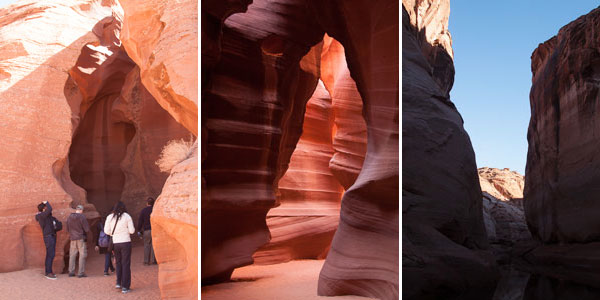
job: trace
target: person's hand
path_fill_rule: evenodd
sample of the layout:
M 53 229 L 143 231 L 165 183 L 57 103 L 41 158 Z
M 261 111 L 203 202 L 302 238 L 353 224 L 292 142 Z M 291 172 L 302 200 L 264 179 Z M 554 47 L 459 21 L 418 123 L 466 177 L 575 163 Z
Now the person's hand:
M 94 250 L 95 248 L 95 251 L 99 251 L 99 246 L 95 246 Z
M 49 201 L 43 200 L 45 201 L 42 201 L 43 204 L 45 204 Z

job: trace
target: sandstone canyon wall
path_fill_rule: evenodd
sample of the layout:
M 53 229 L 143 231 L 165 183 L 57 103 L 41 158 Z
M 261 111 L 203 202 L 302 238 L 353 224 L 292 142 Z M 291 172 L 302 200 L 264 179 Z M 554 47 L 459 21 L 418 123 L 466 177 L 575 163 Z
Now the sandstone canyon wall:
M 336 94 L 343 101 L 345 97 L 364 101 L 363 115 L 369 136 L 364 166 L 354 143 L 361 145 L 360 125 L 349 126 L 347 119 L 340 123 L 346 132 L 333 145 L 334 151 L 344 152 L 344 147 L 353 149 L 353 153 L 344 153 L 347 158 L 330 160 L 331 170 L 342 170 L 336 178 L 349 188 L 342 200 L 339 226 L 320 277 L 318 293 L 322 295 L 354 294 L 391 299 L 398 298 L 398 184 L 398 118 L 398 95 L 397 16 L 399 5 L 393 1 L 381 1 L 376 4 L 364 1 L 333 1 L 325 3 L 280 0 L 276 1 L 254 1 L 244 13 L 232 15 L 222 23 L 221 36 L 206 40 L 215 41 L 208 49 L 220 49 L 220 54 L 211 54 L 219 60 L 209 68 L 210 79 L 203 88 L 202 132 L 203 136 L 202 163 L 203 194 L 202 201 L 202 284 L 227 280 L 234 268 L 251 263 L 253 251 L 268 241 L 265 219 L 268 210 L 276 204 L 279 180 L 288 168 L 288 163 L 300 136 L 306 102 L 315 90 L 319 76 L 319 65 L 329 44 L 322 41 L 325 32 L 340 42 L 345 51 L 348 68 L 358 92 L 352 92 L 351 80 L 329 75 L 322 78 L 335 106 Z M 340 116 L 361 114 L 356 104 L 346 105 L 342 102 Z M 372 30 L 362 25 L 366 21 L 377 25 Z M 227 13 L 231 9 L 216 10 Z
M 151 111 L 163 112 L 155 107 L 146 106 L 147 110 L 134 114 L 133 123 L 137 129 L 144 128 L 148 129 L 148 135 L 140 134 L 138 140 L 134 138 L 129 153 L 141 153 L 149 151 L 160 151 L 160 148 L 149 149 L 145 147 L 155 138 L 159 138 L 172 129 L 178 133 L 167 135 L 170 140 L 186 135 L 182 130 L 184 128 L 191 133 L 190 138 L 196 141 L 184 160 L 173 168 L 156 202 L 151 219 L 153 230 L 152 234 L 159 270 L 159 283 L 162 299 L 196 299 L 198 282 L 197 271 L 198 251 L 197 247 L 198 183 L 198 151 L 197 147 L 198 123 L 198 58 L 197 54 L 198 36 L 198 2 L 193 0 L 175 1 L 158 0 L 154 1 L 122 0 L 124 18 L 121 39 L 128 55 L 139 67 L 139 79 L 148 93 L 145 97 L 153 97 L 171 116 L 179 125 L 168 119 L 164 124 L 155 124 L 156 120 L 151 118 Z M 126 168 L 126 174 L 132 175 L 134 170 L 144 170 L 148 182 L 155 182 L 163 178 L 156 173 L 156 167 L 142 167 L 135 161 Z
M 600 206 L 597 186 L 600 181 L 600 174 L 597 170 L 600 165 L 600 158 L 596 147 L 600 142 L 595 132 L 600 125 L 596 117 L 596 110 L 600 108 L 598 78 L 600 72 L 598 68 L 600 60 L 597 26 L 600 19 L 600 10 L 596 9 L 560 29 L 558 35 L 539 45 L 532 55 L 532 66 L 533 80 L 530 94 L 531 116 L 528 132 L 529 147 L 527 156 L 526 179 L 524 194 L 527 221 L 533 236 L 545 243 L 579 243 L 600 241 L 600 220 L 597 216 Z
M 267 216 L 267 222 L 271 235 L 271 241 L 256 252 L 253 256 L 255 263 L 281 263 L 291 259 L 310 258 L 324 258 L 328 251 L 339 220 L 340 205 L 343 188 L 349 188 L 355 181 L 362 166 L 366 150 L 366 126 L 362 113 L 362 100 L 347 67 L 343 47 L 340 43 L 326 35 L 323 41 L 323 49 L 321 53 L 321 79 L 313 95 L 307 103 L 302 135 L 290 160 L 290 166 L 278 184 L 278 207 L 270 210 Z
M 267 215 L 267 223 L 271 236 L 270 242 L 257 251 L 253 256 L 254 262 L 260 264 L 285 262 L 292 259 L 313 258 L 324 258 L 327 252 L 338 223 L 340 205 L 343 189 L 329 169 L 329 163 L 334 153 L 332 142 L 332 132 L 334 121 L 330 95 L 320 81 L 313 95 L 307 103 L 302 134 L 291 157 L 289 167 L 284 175 L 278 182 L 279 197 L 277 198 L 278 206 L 270 210 Z
M 0 198 L 0 224 L 4 229 L 0 234 L 0 243 L 6 247 L 0 259 L 0 272 L 14 271 L 28 267 L 43 267 L 44 247 L 40 227 L 33 217 L 37 212 L 37 204 L 44 200 L 50 201 L 55 209 L 53 215 L 63 222 L 71 211 L 67 208 L 75 202 L 80 203 L 85 202 L 85 191 L 72 182 L 69 173 L 68 153 L 74 128 L 71 107 L 65 98 L 64 86 L 68 76 L 67 72 L 75 63 L 83 46 L 88 43 L 99 42 L 98 37 L 91 31 L 95 24 L 112 13 L 110 5 L 103 5 L 103 1 L 63 1 L 50 3 L 41 1 L 21 1 L 0 10 L 0 107 L 4 113 L 0 117 L 3 155 L 0 161 L 0 169 L 4 175 L 0 181 L 3 192 Z M 63 269 L 63 247 L 68 239 L 64 231 L 59 234 L 54 265 L 55 273 Z
M 343 45 L 349 70 L 363 101 L 363 114 L 367 128 L 367 150 L 362 168 L 354 184 L 347 189 L 342 199 L 340 222 L 324 265 L 319 277 L 318 294 L 328 296 L 350 294 L 387 299 L 398 299 L 398 268 L 398 211 L 399 201 L 398 184 L 399 180 L 398 159 L 399 129 L 398 26 L 399 1 L 331 1 L 326 3 L 310 2 L 311 9 L 327 33 Z
M 98 212 L 105 213 L 116 200 L 124 200 L 135 220 L 147 196 L 159 196 L 153 216 L 155 246 L 160 267 L 159 283 L 163 298 L 197 298 L 197 241 L 189 236 L 197 237 L 197 145 L 192 148 L 186 159 L 172 169 L 172 174 L 162 173 L 155 164 L 164 145 L 169 141 L 183 138 L 190 139 L 197 130 L 189 130 L 188 126 L 197 126 L 189 116 L 197 115 L 197 105 L 191 105 L 197 88 L 196 59 L 182 55 L 197 52 L 195 9 L 190 9 L 167 28 L 171 38 L 177 38 L 177 31 L 186 38 L 178 39 L 182 48 L 165 53 L 163 42 L 150 45 L 162 49 L 152 52 L 165 72 L 140 71 L 145 69 L 134 62 L 121 43 L 121 30 L 131 13 L 124 12 L 117 1 L 23 1 L 0 10 L 0 103 L 7 114 L 0 118 L 5 151 L 0 168 L 7 174 L 0 183 L 5 191 L 0 199 L 0 223 L 8 229 L 0 233 L 0 241 L 8 247 L 0 260 L 2 272 L 43 265 L 44 248 L 40 228 L 34 218 L 37 203 L 47 199 L 53 204 L 55 216 L 64 221 L 74 204 L 84 204 L 87 218 L 92 222 L 98 219 Z M 67 240 L 64 229 L 59 235 L 53 271 L 62 272 L 64 251 Z M 177 101 L 164 109 L 160 103 L 174 99 L 182 100 L 181 108 L 173 108 Z M 150 14 L 145 16 L 160 25 L 170 18 Z M 143 84 L 155 75 L 162 80 L 154 85 Z M 129 30 L 140 24 L 131 21 Z
M 228 279 L 234 268 L 252 263 L 252 254 L 258 248 L 269 241 L 269 233 L 265 220 L 267 211 L 274 206 L 277 183 L 286 171 L 292 153 L 301 134 L 303 117 L 306 105 L 318 82 L 320 54 L 321 45 L 317 45 L 324 34 L 311 19 L 301 1 L 254 1 L 246 13 L 233 15 L 225 20 L 222 32 L 220 61 L 212 69 L 210 86 L 203 95 L 203 138 L 205 150 L 202 167 L 203 186 L 202 209 L 202 284 Z
M 482 216 L 482 195 L 479 183 L 474 153 L 468 136 L 463 127 L 463 120 L 449 97 L 454 75 L 450 34 L 447 29 L 449 13 L 449 1 L 403 1 L 402 56 L 403 94 L 403 199 L 403 296 L 410 299 L 460 296 L 464 299 L 481 299 L 492 295 L 498 275 L 496 264 L 490 251 Z

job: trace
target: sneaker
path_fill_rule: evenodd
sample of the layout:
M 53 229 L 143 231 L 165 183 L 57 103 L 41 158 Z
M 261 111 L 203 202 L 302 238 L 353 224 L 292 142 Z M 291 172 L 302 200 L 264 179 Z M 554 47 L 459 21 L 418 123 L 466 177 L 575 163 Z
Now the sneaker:
M 73 273 L 69 273 L 68 277 L 69 275 L 69 277 L 73 277 L 76 275 Z
M 120 284 L 116 284 L 115 288 L 117 289 L 121 289 L 121 285 Z
M 52 280 L 56 280 L 57 278 L 55 274 L 51 273 L 50 274 L 46 274 L 45 277 L 48 279 Z
M 125 294 L 130 292 L 131 290 L 127 288 L 122 288 L 122 293 Z
M 88 277 L 85 273 L 81 273 L 83 274 L 79 274 L 77 277 L 79 278 Z
M 109 273 L 108 272 L 104 272 L 104 276 L 109 276 Z
M 149 263 L 145 262 L 144 261 L 143 265 L 149 265 Z

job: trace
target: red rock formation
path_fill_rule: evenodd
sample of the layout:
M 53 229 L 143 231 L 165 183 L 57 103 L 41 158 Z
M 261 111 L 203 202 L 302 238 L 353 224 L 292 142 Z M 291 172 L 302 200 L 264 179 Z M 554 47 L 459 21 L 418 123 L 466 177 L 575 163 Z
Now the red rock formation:
M 17 270 L 27 267 L 42 267 L 45 254 L 40 227 L 34 219 L 37 204 L 43 200 L 49 200 L 55 209 L 54 215 L 63 222 L 71 211 L 67 208 L 75 202 L 84 202 L 85 193 L 70 180 L 67 156 L 74 127 L 71 121 L 73 112 L 65 99 L 64 88 L 68 69 L 75 64 L 80 49 L 87 43 L 98 42 L 98 37 L 90 31 L 97 22 L 111 14 L 111 7 L 102 5 L 102 1 L 62 1 L 49 4 L 43 1 L 21 1 L 0 10 L 0 101 L 0 107 L 4 113 L 0 118 L 2 149 L 0 168 L 3 174 L 0 184 L 3 191 L 0 197 L 0 225 L 4 229 L 0 234 L 0 243 L 5 247 L 0 260 L 0 272 Z M 63 269 L 64 246 L 68 239 L 64 231 L 59 234 L 53 270 L 57 272 Z
M 453 80 L 454 71 L 447 27 L 449 12 L 449 1 L 420 2 L 403 1 L 402 55 L 403 93 L 403 199 L 403 296 L 410 298 L 437 298 L 457 296 L 464 298 L 483 298 L 492 296 L 498 274 L 494 259 L 490 252 L 482 216 L 482 195 L 478 180 L 475 158 L 469 138 L 463 127 L 462 118 L 448 96 Z M 369 161 L 369 147 L 365 164 Z
M 365 120 L 367 125 L 368 139 L 367 152 L 363 166 L 356 181 L 343 196 L 339 227 L 335 234 L 330 251 L 320 275 L 318 295 L 334 295 L 353 294 L 388 299 L 398 298 L 398 198 L 398 118 L 398 35 L 398 1 L 382 1 L 375 4 L 368 1 L 331 1 L 326 2 L 311 2 L 309 6 L 327 33 L 341 43 L 344 47 L 349 68 L 363 99 Z
M 321 258 L 325 257 L 338 223 L 340 204 L 343 189 L 329 169 L 329 162 L 333 155 L 334 151 L 332 144 L 332 131 L 334 124 L 330 95 L 320 81 L 313 95 L 307 103 L 302 135 L 291 157 L 288 170 L 278 183 L 280 196 L 278 198 L 279 206 L 270 210 L 267 215 L 267 222 L 271 235 L 271 241 L 256 252 L 253 257 L 257 264 L 269 264 L 286 262 L 293 259 L 310 258 Z
M 486 192 L 499 200 L 507 201 L 513 199 L 523 199 L 524 180 L 524 176 L 519 174 L 515 171 L 511 171 L 507 168 L 502 169 L 502 170 L 494 168 L 483 167 L 478 169 L 479 179 L 482 192 Z
M 128 54 L 140 68 L 142 81 L 144 85 L 163 108 L 167 111 L 181 124 L 196 136 L 198 135 L 198 77 L 197 73 L 198 65 L 198 30 L 197 26 L 198 12 L 198 1 L 192 0 L 179 1 L 175 2 L 163 0 L 121 0 L 121 4 L 125 13 L 125 18 L 121 39 Z
M 189 140 L 192 135 L 187 129 L 173 119 L 169 113 L 163 109 L 141 83 L 139 69 L 136 65 L 130 72 L 125 79 L 120 95 L 112 105 L 111 115 L 115 122 L 129 123 L 135 127 L 135 134 L 127 146 L 127 151 L 120 164 L 122 170 L 125 176 L 121 201 L 125 202 L 129 210 L 137 220 L 138 213 L 146 206 L 145 198 L 150 197 L 157 198 L 169 174 L 160 171 L 156 163 L 163 148 L 171 140 L 185 139 Z
M 121 196 L 125 181 L 125 175 L 122 171 L 120 165 L 125 157 L 128 145 L 135 134 L 135 126 L 122 122 L 113 115 L 112 108 L 120 95 L 126 76 L 135 65 L 120 46 L 119 37 L 119 30 L 121 26 L 120 16 L 106 17 L 94 27 L 93 31 L 100 41 L 86 44 L 82 49 L 77 61 L 69 71 L 69 77 L 65 85 L 65 95 L 73 111 L 73 123 L 76 128 L 69 153 L 70 171 L 71 177 L 76 184 L 84 188 L 87 192 L 87 202 L 94 204 L 99 212 L 107 214 Z
M 600 59 L 597 26 L 600 15 L 600 10 L 596 9 L 560 29 L 558 35 L 540 45 L 532 54 L 532 65 L 533 81 L 530 95 L 531 109 L 531 118 L 528 133 L 529 148 L 527 157 L 526 176 L 527 180 L 524 188 L 525 211 L 529 227 L 535 237 L 544 242 L 580 243 L 600 240 L 600 221 L 596 213 L 600 208 L 600 204 L 597 200 L 597 184 L 600 177 L 596 146 L 600 140 L 594 133 L 600 124 L 596 119 L 597 100 L 599 88 L 597 83 Z
M 335 153 L 330 162 L 329 167 L 342 186 L 347 189 L 355 182 L 362 167 L 366 151 L 367 139 L 366 125 L 362 114 L 363 108 L 362 99 L 350 74 L 346 62 L 343 46 L 337 41 L 326 35 L 324 39 L 321 68 L 321 77 L 332 98 L 333 112 L 335 117 L 334 138 L 333 145 Z
M 203 98 L 203 130 L 205 137 L 202 170 L 203 177 L 202 218 L 202 279 L 204 284 L 228 279 L 234 268 L 252 263 L 252 254 L 259 247 L 268 242 L 269 236 L 265 220 L 267 211 L 274 206 L 277 183 L 284 174 L 293 151 L 300 136 L 306 103 L 315 89 L 319 75 L 320 46 L 311 47 L 322 40 L 323 33 L 306 10 L 304 1 L 254 1 L 246 13 L 233 15 L 225 21 L 221 41 L 222 52 L 220 60 L 213 69 L 210 86 Z
M 145 88 L 176 121 L 196 136 L 198 124 L 197 115 L 198 98 L 197 83 L 197 1 L 171 1 L 157 0 L 149 1 L 127 0 L 121 2 L 125 15 L 121 39 L 128 54 L 140 68 L 141 80 Z M 193 299 L 197 298 L 197 237 L 198 226 L 197 221 L 198 205 L 197 186 L 198 182 L 197 145 L 192 156 L 174 167 L 156 203 L 151 220 L 153 228 L 153 237 L 157 260 L 159 264 L 159 282 L 162 298 L 178 298 Z M 180 129 L 174 131 L 181 135 Z M 144 141 L 142 134 L 140 143 Z
M 153 244 L 159 266 L 159 283 L 162 299 L 198 299 L 198 293 L 198 214 L 198 146 L 196 142 L 190 151 L 188 158 L 175 166 L 164 185 L 162 192 L 157 200 L 151 217 Z

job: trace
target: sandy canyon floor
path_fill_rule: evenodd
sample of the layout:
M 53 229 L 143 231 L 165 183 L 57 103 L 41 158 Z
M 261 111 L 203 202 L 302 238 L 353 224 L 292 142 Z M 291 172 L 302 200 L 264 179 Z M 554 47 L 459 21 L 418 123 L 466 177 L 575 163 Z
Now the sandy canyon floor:
M 0 273 L 0 299 L 36 300 L 41 299 L 59 300 L 70 299 L 140 299 L 149 300 L 160 299 L 160 293 L 158 285 L 158 265 L 143 266 L 143 245 L 134 243 L 132 254 L 131 270 L 132 274 L 131 292 L 127 294 L 121 294 L 121 289 L 115 289 L 116 275 L 103 276 L 104 254 L 100 255 L 92 249 L 88 249 L 88 255 L 86 269 L 87 278 L 68 277 L 68 274 L 57 274 L 57 280 L 46 279 L 43 275 L 43 268 L 30 269 L 6 273 Z
M 325 299 L 334 300 L 365 300 L 369 298 L 354 296 L 349 296 L 327 297 L 317 296 L 317 288 L 319 273 L 325 260 L 297 260 L 286 263 L 273 265 L 252 265 L 236 269 L 232 275 L 232 281 L 230 282 L 207 286 L 201 288 L 201 298 L 204 300 L 232 300 L 236 299 L 255 300 L 274 300 L 278 299 L 295 300 Z

